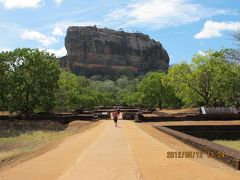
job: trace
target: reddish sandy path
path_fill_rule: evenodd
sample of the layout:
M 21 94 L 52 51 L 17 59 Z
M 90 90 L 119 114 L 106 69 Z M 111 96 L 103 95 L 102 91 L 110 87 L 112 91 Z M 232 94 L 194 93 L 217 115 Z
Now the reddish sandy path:
M 193 179 L 224 180 L 228 179 L 235 180 L 240 179 L 240 172 L 228 167 L 217 161 L 205 157 L 201 160 L 193 159 L 167 159 L 167 151 L 173 151 L 190 149 L 186 145 L 179 143 L 179 141 L 169 137 L 149 126 L 143 131 L 144 128 L 130 121 L 120 121 L 120 128 L 115 128 L 112 121 L 102 121 L 99 125 L 80 134 L 70 137 L 60 145 L 54 149 L 34 159 L 28 161 L 6 170 L 0 174 L 0 179 L 7 180 L 84 180 L 108 180 L 112 179 L 116 180 L 120 179 L 123 180 L 146 179 L 152 180 L 157 179 L 161 180 L 184 179 L 189 180 Z M 172 145 L 167 144 L 169 139 Z

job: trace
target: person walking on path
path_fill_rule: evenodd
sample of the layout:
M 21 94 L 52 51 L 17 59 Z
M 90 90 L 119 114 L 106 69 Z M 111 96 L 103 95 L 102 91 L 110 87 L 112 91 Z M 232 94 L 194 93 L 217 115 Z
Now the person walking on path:
M 117 123 L 119 114 L 117 110 L 115 110 L 112 114 L 115 125 L 116 128 L 118 124 Z

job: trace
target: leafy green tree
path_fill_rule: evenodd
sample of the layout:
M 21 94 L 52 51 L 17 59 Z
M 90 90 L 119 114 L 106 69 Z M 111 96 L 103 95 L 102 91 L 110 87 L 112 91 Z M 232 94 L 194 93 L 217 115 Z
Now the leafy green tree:
M 125 96 L 124 103 L 125 101 L 126 105 L 133 107 L 140 106 L 141 106 L 141 99 L 140 101 L 141 96 L 139 92 L 137 91 L 138 92 L 131 93 Z
M 139 105 L 140 103 L 140 95 L 137 100 L 136 95 L 136 94 L 140 94 L 138 92 L 138 88 L 140 83 L 140 79 L 139 78 L 129 79 L 131 78 L 124 76 L 122 76 L 116 80 L 116 84 L 118 88 L 117 95 L 117 100 L 118 104 L 123 105 L 133 106 L 134 105 Z
M 97 101 L 96 105 L 106 106 L 117 105 L 118 103 L 117 99 L 115 94 L 111 93 L 107 93 L 107 92 L 105 93 L 97 91 L 94 92 L 95 96 L 94 96 Z
M 163 83 L 163 79 L 165 75 L 161 72 L 154 72 L 146 75 L 140 84 L 139 91 L 141 95 L 141 98 L 142 104 L 148 107 L 153 107 L 158 106 L 161 110 L 164 100 L 165 100 L 166 92 L 167 91 L 164 86 Z
M 193 69 L 191 77 L 190 75 L 190 80 L 192 83 L 191 87 L 201 98 L 206 106 L 211 105 L 214 103 L 214 98 L 217 99 L 215 98 L 221 99 L 224 95 L 221 93 L 227 88 L 226 85 L 226 78 L 225 74 L 227 74 L 228 69 L 226 59 L 225 61 L 223 53 L 219 52 L 210 52 L 203 55 L 197 55 L 193 58 L 192 63 L 192 67 Z
M 80 85 L 82 89 L 86 89 L 87 88 L 90 86 L 90 81 L 84 76 L 78 76 L 78 80 L 79 84 Z
M 59 86 L 59 88 L 56 94 L 57 103 L 56 105 L 56 109 L 59 110 L 70 110 L 83 109 L 88 108 L 86 109 L 92 108 L 102 102 L 101 96 L 98 92 L 91 89 L 90 86 L 90 81 L 83 76 L 78 76 L 70 72 L 66 71 L 62 71 L 60 75 L 60 78 L 58 82 Z
M 9 71 L 10 69 L 9 64 L 5 58 L 5 54 L 4 53 L 0 53 L 0 110 L 4 110 L 3 111 L 7 110 L 8 93 L 9 88 L 8 83 L 9 85 Z
M 24 114 L 28 114 L 36 110 L 43 110 L 48 111 L 52 109 L 55 104 L 54 93 L 57 88 L 57 81 L 59 77 L 60 70 L 59 69 L 59 65 L 56 58 L 48 53 L 44 51 L 40 51 L 37 49 L 32 49 L 25 48 L 21 49 L 16 49 L 11 52 L 3 52 L 1 55 L 1 61 L 3 57 L 3 59 L 7 60 L 9 67 L 9 78 L 8 85 L 9 89 L 8 110 L 15 112 L 19 112 Z
M 208 51 L 203 55 L 197 54 L 193 57 L 191 65 L 184 63 L 174 66 L 169 70 L 168 77 L 171 83 L 174 88 L 177 95 L 179 97 L 184 101 L 186 105 L 204 105 L 209 106 L 213 105 L 217 101 L 222 102 L 224 98 L 224 93 L 227 88 L 227 82 L 228 66 L 227 62 L 224 58 L 224 54 L 221 52 L 216 52 Z
M 56 103 L 56 109 L 61 109 L 70 110 L 79 108 L 80 104 L 79 100 L 80 92 L 80 86 L 78 76 L 70 72 L 65 71 L 61 71 L 59 81 L 58 79 L 58 84 L 59 88 L 55 96 L 57 100 Z
M 118 103 L 115 103 L 121 105 L 125 106 L 129 105 L 129 102 L 130 96 L 134 93 L 132 92 L 127 89 L 121 89 L 117 92 L 116 96 L 117 98 L 116 102 Z
M 91 89 L 94 90 L 104 93 L 108 93 L 112 94 L 111 93 L 115 94 L 118 90 L 116 85 L 114 81 L 110 80 L 107 80 L 103 81 L 91 81 L 90 86 Z
M 232 106 L 232 105 L 236 107 L 240 107 L 240 65 L 237 63 L 233 63 L 235 64 L 230 64 L 228 69 L 228 73 L 227 77 L 228 81 L 227 85 L 228 85 L 224 92 L 225 92 L 224 96 L 226 101 L 228 105 Z
M 163 81 L 163 86 L 165 87 L 166 91 L 164 100 L 163 105 L 164 107 L 169 108 L 178 108 L 183 106 L 182 100 L 178 97 L 177 96 L 173 86 L 172 86 L 170 82 L 169 84 L 169 80 L 167 76 L 168 75 L 164 76 Z
M 186 92 L 189 87 L 188 85 L 189 83 L 189 77 L 191 73 L 191 69 L 190 65 L 184 62 L 181 63 L 173 66 L 168 70 L 168 72 L 167 77 L 169 81 L 174 88 L 177 94 L 180 98 L 184 99 L 185 95 L 186 97 L 185 90 Z
M 116 85 L 121 89 L 126 89 L 129 85 L 130 82 L 126 76 L 122 76 L 116 80 Z
M 97 105 L 97 101 L 95 97 L 91 95 L 88 95 L 82 94 L 79 96 L 79 100 L 80 104 L 79 108 L 85 109 L 85 108 L 89 109 L 93 108 Z
M 101 75 L 94 75 L 96 76 L 92 76 L 88 79 L 91 81 L 100 81 L 102 77 Z

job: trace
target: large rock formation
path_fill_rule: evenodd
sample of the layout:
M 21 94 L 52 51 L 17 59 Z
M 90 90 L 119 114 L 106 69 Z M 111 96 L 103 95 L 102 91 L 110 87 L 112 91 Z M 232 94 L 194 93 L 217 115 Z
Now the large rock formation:
M 73 26 L 68 28 L 65 40 L 65 44 L 67 51 L 67 57 L 62 58 L 62 62 L 63 66 L 68 67 L 72 71 L 78 74 L 87 76 L 98 75 L 102 75 L 117 76 L 123 74 L 127 75 L 134 74 L 134 75 L 148 73 L 146 72 L 158 70 L 167 71 L 169 64 L 169 55 L 159 42 L 156 41 L 149 38 L 149 36 L 141 33 L 129 33 L 122 31 L 116 31 L 106 28 L 102 29 L 95 27 L 77 27 Z

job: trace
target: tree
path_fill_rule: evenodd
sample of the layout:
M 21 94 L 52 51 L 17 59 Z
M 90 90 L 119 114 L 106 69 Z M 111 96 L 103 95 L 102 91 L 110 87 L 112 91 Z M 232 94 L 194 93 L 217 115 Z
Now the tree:
M 191 105 L 193 104 L 192 99 L 190 95 L 192 91 L 188 84 L 189 84 L 189 77 L 191 73 L 191 69 L 190 65 L 184 62 L 180 63 L 180 64 L 172 66 L 169 70 L 167 76 L 167 80 L 169 85 L 173 87 L 175 93 L 178 98 L 182 99 L 185 105 Z
M 223 95 L 222 93 L 225 87 L 226 78 L 224 75 L 227 71 L 227 63 L 224 58 L 224 55 L 220 52 L 210 52 L 203 55 L 197 55 L 193 57 L 192 64 L 192 73 L 190 77 L 191 84 L 191 88 L 203 99 L 204 103 L 206 106 L 213 105 L 214 98 L 216 99 L 222 100 Z
M 78 76 L 78 80 L 79 84 L 80 85 L 82 89 L 88 88 L 90 84 L 90 81 L 84 76 Z
M 93 96 L 82 94 L 79 96 L 79 100 L 80 104 L 79 108 L 85 108 L 89 109 L 93 108 L 97 105 L 97 101 L 95 97 Z
M 120 89 L 124 89 L 128 87 L 130 82 L 129 81 L 127 77 L 126 76 L 122 76 L 116 80 L 116 84 Z
M 92 91 L 92 92 L 94 96 L 96 101 L 96 105 L 99 106 L 106 106 L 117 105 L 118 103 L 116 96 L 116 94 L 106 92 Z
M 126 105 L 134 107 L 136 106 L 140 106 L 141 104 L 140 97 L 141 99 L 140 93 L 138 92 L 134 92 L 132 93 L 131 93 L 126 96 L 125 97 L 124 101 L 126 104 Z
M 233 36 L 234 40 L 237 41 L 237 42 L 240 47 L 240 31 L 236 32 L 233 34 Z
M 56 107 L 57 110 L 72 110 L 83 109 L 88 108 L 86 109 L 93 108 L 93 107 L 102 103 L 102 95 L 96 91 L 91 89 L 90 86 L 90 81 L 84 77 L 82 76 L 78 76 L 70 72 L 66 71 L 61 71 L 60 78 L 58 82 L 59 86 L 59 88 L 56 94 L 55 95 L 57 100 Z
M 9 64 L 5 58 L 3 53 L 0 53 L 0 110 L 4 110 L 3 111 L 7 110 L 8 93 L 8 92 L 9 86 L 8 88 L 9 81 L 8 83 L 9 79 Z
M 230 62 L 240 62 L 240 50 L 236 49 L 230 48 L 228 49 L 224 49 L 223 51 L 225 54 L 226 59 Z
M 175 91 L 174 88 L 169 81 L 168 77 L 166 74 L 163 79 L 163 85 L 165 88 L 166 89 L 165 96 L 163 104 L 164 107 L 171 108 L 177 108 L 182 107 L 183 104 L 181 99 L 178 97 L 177 96 Z
M 214 105 L 215 101 L 223 102 L 225 89 L 227 89 L 227 82 L 228 64 L 224 57 L 223 52 L 217 52 L 207 51 L 204 55 L 198 54 L 194 55 L 193 59 L 191 64 L 182 63 L 182 64 L 174 66 L 170 69 L 168 75 L 172 85 L 174 87 L 178 97 L 182 98 L 184 102 L 188 105 L 192 104 L 199 105 L 207 105 L 205 106 Z
M 158 106 L 161 110 L 164 100 L 165 100 L 166 92 L 167 91 L 164 86 L 163 83 L 163 79 L 165 75 L 161 72 L 154 72 L 146 75 L 140 84 L 139 90 L 141 98 L 142 104 L 148 107 L 153 107 Z
M 230 48 L 222 50 L 225 54 L 226 59 L 227 59 L 231 62 L 240 62 L 240 49 Z M 239 47 L 240 47 L 240 31 L 239 31 L 237 32 L 236 32 L 232 34 L 233 38 L 237 43 L 236 45 Z
M 114 95 L 117 91 L 118 90 L 116 85 L 114 81 L 110 80 L 107 80 L 103 81 L 93 81 L 90 83 L 90 87 L 92 90 L 96 90 L 103 93 L 114 93 Z
M 235 64 L 230 64 L 228 70 L 228 76 L 227 74 L 228 82 L 227 87 L 224 92 L 225 92 L 225 101 L 226 101 L 228 105 L 232 105 L 236 107 L 240 107 L 240 65 L 237 63 L 233 63 Z
M 78 109 L 80 105 L 79 99 L 80 93 L 80 86 L 78 76 L 70 72 L 66 71 L 61 71 L 59 81 L 58 79 L 58 84 L 59 88 L 55 96 L 57 100 L 56 105 L 56 109 L 68 110 L 71 109 Z
M 1 61 L 5 60 L 9 66 L 8 75 L 8 89 L 9 93 L 8 104 L 8 110 L 15 112 L 19 112 L 27 115 L 35 110 L 43 110 L 47 111 L 51 110 L 54 106 L 55 99 L 54 98 L 54 93 L 57 88 L 57 81 L 59 77 L 59 65 L 56 58 L 48 53 L 44 51 L 40 51 L 37 49 L 32 49 L 25 48 L 21 49 L 16 49 L 11 52 L 5 52 L 1 53 Z

